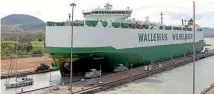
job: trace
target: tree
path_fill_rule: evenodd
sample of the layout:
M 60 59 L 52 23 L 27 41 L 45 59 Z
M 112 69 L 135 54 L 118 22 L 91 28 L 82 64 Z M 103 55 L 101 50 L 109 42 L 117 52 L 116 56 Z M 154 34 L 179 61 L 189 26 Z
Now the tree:
M 44 49 L 46 46 L 46 42 L 44 40 Z
M 36 47 L 34 47 L 32 51 L 32 55 L 41 54 L 42 54 L 42 48 Z
M 33 48 L 32 44 L 29 42 L 27 45 L 26 49 L 27 53 L 31 51 Z
M 17 46 L 17 50 L 22 50 L 22 46 L 21 43 L 14 43 L 14 48 L 15 50 Z
M 38 47 L 33 47 L 33 46 L 30 42 L 28 43 L 24 43 L 11 41 L 7 42 L 9 41 L 4 42 L 6 41 L 2 42 L 1 43 L 1 56 L 11 56 L 15 54 L 16 54 L 16 46 L 17 48 L 17 55 L 29 55 L 29 54 L 31 55 L 38 54 L 42 55 L 42 48 Z
M 35 40 L 40 42 L 45 40 L 45 36 L 44 32 L 38 32 L 36 35 L 36 39 Z
M 6 42 L 1 42 L 1 56 L 13 56 L 11 55 L 15 54 L 15 49 L 13 47 L 12 43 Z

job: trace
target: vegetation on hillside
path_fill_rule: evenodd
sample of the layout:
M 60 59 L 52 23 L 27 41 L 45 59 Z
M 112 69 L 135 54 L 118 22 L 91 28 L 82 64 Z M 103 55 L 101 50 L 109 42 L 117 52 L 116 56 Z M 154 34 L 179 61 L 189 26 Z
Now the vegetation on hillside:
M 43 32 L 37 32 L 36 36 L 35 41 L 39 41 L 40 42 L 45 40 L 45 33 Z
M 38 31 L 33 37 L 28 35 L 27 34 L 22 36 L 20 35 L 8 36 L 3 36 L 1 37 L 1 41 L 16 41 L 17 36 L 19 37 L 19 41 L 22 42 L 28 42 L 37 41 L 42 42 L 43 41 L 44 43 L 45 39 L 45 33 L 41 31 Z
M 28 24 L 20 25 L 19 28 L 21 28 L 25 31 L 29 31 L 38 30 L 45 30 L 45 28 L 46 24 L 42 23 L 40 24 Z
M 27 39 L 24 37 L 18 37 L 18 41 L 16 41 L 17 39 L 17 37 L 13 36 L 15 37 L 2 37 L 1 44 L 1 56 L 11 56 L 16 54 L 16 43 L 17 45 L 17 55 L 30 55 L 41 54 L 43 53 L 44 41 L 45 36 L 43 32 L 39 32 L 35 35 L 37 36 L 33 39 Z
M 2 24 L 1 27 L 1 32 L 34 32 L 43 31 L 44 33 L 45 29 L 45 24 L 35 24 L 21 25 L 22 24 L 14 25 L 6 25 Z
M 12 32 L 23 31 L 20 29 L 19 27 L 18 29 L 19 25 L 6 25 L 2 24 L 1 27 L 1 32 Z
M 28 42 L 30 43 L 26 43 L 18 42 L 17 43 L 12 41 L 12 42 L 5 41 L 7 42 L 2 41 L 1 44 L 1 56 L 12 56 L 16 54 L 16 46 L 17 48 L 17 55 L 29 55 L 42 54 L 42 47 L 37 47 L 32 45 L 32 43 Z

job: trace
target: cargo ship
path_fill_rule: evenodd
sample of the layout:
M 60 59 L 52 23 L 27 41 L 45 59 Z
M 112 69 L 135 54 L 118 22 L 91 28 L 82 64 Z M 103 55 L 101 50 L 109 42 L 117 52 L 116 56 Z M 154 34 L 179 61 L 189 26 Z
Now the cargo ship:
M 110 72 L 114 70 L 114 68 L 120 64 L 122 64 L 127 67 L 135 67 L 150 63 L 155 62 L 161 61 L 192 54 L 193 50 L 193 44 L 195 44 L 195 50 L 197 53 L 203 50 L 204 46 L 204 39 L 202 30 L 198 24 L 195 25 L 195 41 L 194 43 L 193 20 L 191 19 L 187 21 L 183 19 L 179 25 L 165 25 L 163 22 L 163 16 L 161 11 L 160 22 L 153 22 L 149 21 L 149 17 L 145 17 L 144 21 L 137 20 L 130 17 L 133 11 L 133 10 L 129 8 L 123 10 L 119 10 L 113 9 L 112 5 L 107 2 L 103 8 L 98 8 L 81 12 L 83 13 L 84 20 L 76 20 L 72 22 L 69 20 L 62 22 L 56 22 L 48 21 L 46 27 L 46 42 L 45 46 L 46 50 L 50 55 L 59 69 L 62 76 L 70 76 L 71 54 L 72 52 L 72 66 L 73 64 L 72 73 L 73 75 L 86 72 L 93 68 L 98 69 L 102 66 L 102 71 Z M 72 25 L 73 27 L 73 36 L 72 33 Z M 70 46 L 72 42 L 73 46 Z

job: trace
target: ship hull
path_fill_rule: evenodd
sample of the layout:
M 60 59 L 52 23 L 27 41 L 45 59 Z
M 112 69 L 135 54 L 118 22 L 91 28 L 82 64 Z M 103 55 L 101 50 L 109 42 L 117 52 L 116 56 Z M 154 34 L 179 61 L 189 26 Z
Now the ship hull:
M 133 67 L 142 65 L 147 64 L 151 62 L 151 60 L 154 60 L 155 62 L 164 60 L 168 60 L 172 57 L 174 58 L 179 57 L 183 57 L 181 56 L 192 54 L 193 50 L 193 43 L 191 42 L 189 43 L 174 44 L 168 45 L 161 45 L 157 46 L 141 47 L 130 48 L 120 49 L 116 49 L 113 47 L 91 47 L 77 48 L 73 48 L 73 58 L 77 59 L 73 61 L 73 74 L 76 74 L 83 73 L 90 70 L 92 68 L 100 69 L 100 65 L 102 66 L 102 70 L 108 72 L 113 71 L 114 67 L 118 65 L 118 64 L 122 64 L 125 66 L 130 67 L 132 63 Z M 69 76 L 70 72 L 70 48 L 66 47 L 46 47 L 46 50 L 50 53 L 54 53 L 53 58 L 60 70 L 62 76 Z M 205 41 L 201 40 L 195 43 L 196 50 L 194 51 L 198 52 L 202 51 L 204 47 L 204 42 Z
M 73 58 L 72 62 L 73 68 L 72 66 L 73 75 L 75 74 L 84 73 L 88 71 L 92 68 L 100 69 L 102 66 L 102 72 L 111 72 L 118 64 L 122 64 L 125 66 L 129 67 L 133 64 L 133 67 L 143 65 L 149 63 L 153 60 L 156 62 L 169 59 L 172 57 L 174 58 L 182 56 L 186 53 L 186 55 L 191 54 L 193 49 L 193 31 L 173 30 L 164 30 L 138 29 L 127 28 L 99 27 L 89 27 L 85 26 L 81 27 L 75 27 L 75 25 L 73 29 L 74 31 L 72 36 L 71 30 L 71 26 L 46 26 L 46 50 L 53 58 L 60 70 L 62 76 L 70 76 L 70 67 L 71 39 L 73 35 L 72 44 L 73 42 L 72 51 Z M 195 31 L 195 42 L 196 52 L 200 52 L 204 46 L 203 31 Z

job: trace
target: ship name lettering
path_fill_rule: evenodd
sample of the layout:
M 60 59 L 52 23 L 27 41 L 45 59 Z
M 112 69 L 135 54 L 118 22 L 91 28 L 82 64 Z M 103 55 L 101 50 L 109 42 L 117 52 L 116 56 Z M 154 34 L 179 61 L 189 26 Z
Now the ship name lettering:
M 173 41 L 174 40 L 179 40 L 192 39 L 192 34 L 172 34 Z
M 167 41 L 168 39 L 167 33 L 138 33 L 139 42 L 149 42 L 152 41 L 150 42 L 155 41 Z

